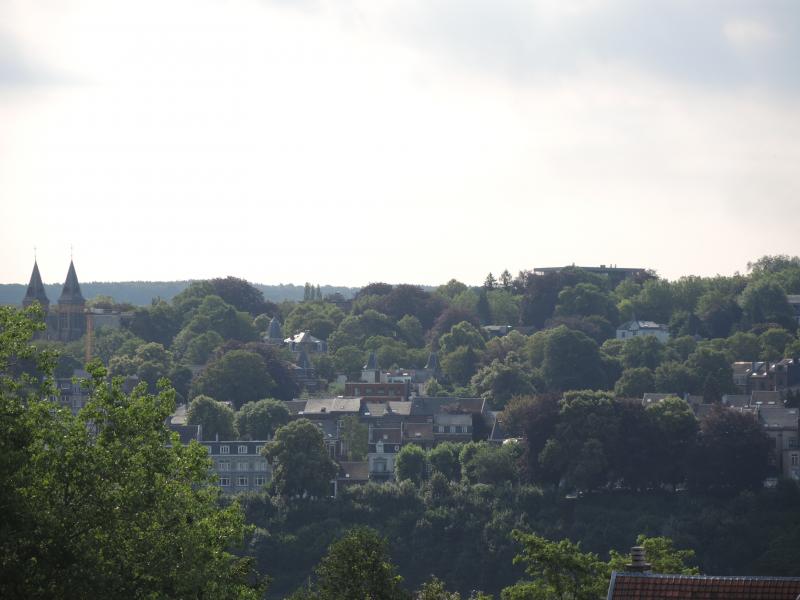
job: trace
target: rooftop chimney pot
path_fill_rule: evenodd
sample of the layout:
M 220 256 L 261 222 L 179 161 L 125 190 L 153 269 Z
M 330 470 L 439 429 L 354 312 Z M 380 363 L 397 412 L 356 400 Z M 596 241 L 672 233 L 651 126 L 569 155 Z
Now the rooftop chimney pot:
M 645 551 L 642 546 L 635 546 L 631 548 L 631 563 L 626 564 L 626 569 L 630 572 L 639 572 L 641 573 L 650 572 L 652 565 L 646 561 Z

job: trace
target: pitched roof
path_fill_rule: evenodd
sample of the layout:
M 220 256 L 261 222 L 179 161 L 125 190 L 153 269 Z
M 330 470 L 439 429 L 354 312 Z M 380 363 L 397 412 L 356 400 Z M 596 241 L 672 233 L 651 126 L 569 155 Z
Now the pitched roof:
M 284 405 L 292 416 L 295 416 L 304 411 L 306 406 L 307 402 L 306 400 L 293 400 L 291 401 L 285 401 Z
M 74 304 L 76 305 L 85 304 L 85 300 L 82 296 L 73 261 L 71 260 L 67 276 L 58 301 L 59 304 Z
M 421 440 L 430 441 L 434 439 L 433 426 L 431 423 L 406 423 L 404 426 L 403 433 L 404 437 L 409 440 Z
M 298 333 L 291 337 L 284 340 L 284 342 L 288 344 L 292 343 L 297 344 L 318 344 L 323 341 L 313 336 L 307 331 L 302 332 Z
M 394 414 L 402 416 L 407 416 L 411 414 L 412 403 L 407 401 L 391 401 L 387 402 L 365 402 L 365 416 L 376 417 L 383 417 L 389 414 Z
M 49 299 L 44 288 L 36 260 L 35 260 L 31 277 L 26 292 L 25 296 L 22 302 L 23 306 L 28 306 L 34 302 L 38 301 L 43 308 L 47 309 L 49 306 Z
M 761 406 L 758 411 L 758 417 L 765 427 L 772 429 L 798 429 L 798 408 L 785 408 L 781 406 Z
M 735 577 L 667 575 L 640 573 L 613 572 L 608 591 L 607 600 L 661 600 L 667 598 L 737 600 L 796 600 L 800 595 L 800 578 L 758 577 L 743 576 Z
M 653 321 L 631 320 L 620 325 L 616 330 L 627 330 L 625 331 L 634 330 L 647 329 L 664 330 L 668 329 L 666 325 L 659 324 Z
M 339 477 L 342 479 L 346 479 L 352 481 L 367 481 L 369 478 L 369 463 L 366 461 L 343 461 L 339 463 Z

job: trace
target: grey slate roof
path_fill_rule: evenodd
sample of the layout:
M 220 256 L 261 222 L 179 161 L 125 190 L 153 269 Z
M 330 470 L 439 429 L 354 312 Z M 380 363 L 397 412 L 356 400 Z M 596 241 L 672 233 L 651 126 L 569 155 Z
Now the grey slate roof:
M 22 302 L 23 306 L 28 306 L 34 302 L 39 302 L 43 309 L 47 309 L 49 306 L 49 299 L 47 296 L 40 274 L 37 262 L 35 261 L 31 277 L 26 292 L 25 296 Z
M 793 409 L 773 406 L 761 406 L 758 412 L 759 420 L 769 429 L 798 429 L 798 409 L 794 408 Z
M 58 301 L 59 304 L 65 304 L 80 305 L 85 304 L 85 300 L 82 295 L 81 292 L 73 261 L 71 260 L 67 276 Z
M 393 414 L 403 416 L 410 416 L 412 408 L 412 403 L 408 401 L 390 401 L 385 403 L 377 402 L 369 402 L 365 403 L 365 416 L 376 417 L 383 417 L 389 414 Z

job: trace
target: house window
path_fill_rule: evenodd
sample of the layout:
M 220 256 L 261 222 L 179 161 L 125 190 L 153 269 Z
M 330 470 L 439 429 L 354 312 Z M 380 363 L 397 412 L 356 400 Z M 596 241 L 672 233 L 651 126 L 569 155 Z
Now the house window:
M 791 456 L 791 465 L 794 466 L 798 466 L 799 462 L 799 458 L 800 456 L 796 453 L 792 453 Z
M 218 464 L 218 470 L 221 471 L 229 471 L 230 469 L 230 462 L 228 461 L 220 461 Z
M 798 439 L 793 437 L 789 439 L 789 447 L 792 448 L 797 448 L 798 446 Z
M 455 433 L 456 431 L 456 427 L 451 425 L 450 427 L 449 425 L 449 432 L 451 433 Z
M 255 466 L 255 470 L 258 471 L 267 471 L 267 463 L 264 461 L 259 461 L 261 462 L 256 462 Z
M 250 470 L 250 463 L 246 462 L 238 462 L 237 466 L 237 470 L 240 471 L 246 471 Z
M 244 476 L 244 477 L 241 476 L 237 478 L 237 486 L 247 486 L 248 484 L 248 477 Z
M 219 481 L 221 486 L 225 487 L 230 486 L 230 478 L 225 477 L 221 477 Z
M 386 472 L 386 461 L 384 460 L 376 460 L 373 464 L 375 473 L 376 472 L 382 473 Z
M 256 477 L 255 479 L 255 483 L 257 486 L 261 486 L 265 485 L 266 481 L 266 478 L 262 476 L 260 477 Z
M 256 454 L 261 455 L 263 451 L 264 447 L 263 445 L 259 446 L 256 446 Z
M 219 453 L 222 454 L 229 454 L 230 450 L 230 447 L 227 445 L 223 445 L 219 447 Z
M 248 449 L 246 445 L 239 445 L 238 448 L 238 454 L 246 454 L 248 453 Z

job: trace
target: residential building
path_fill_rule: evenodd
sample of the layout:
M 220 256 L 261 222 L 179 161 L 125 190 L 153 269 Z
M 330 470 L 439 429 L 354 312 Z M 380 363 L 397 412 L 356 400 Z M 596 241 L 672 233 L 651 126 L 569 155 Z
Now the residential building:
M 733 381 L 739 391 L 743 393 L 766 391 L 782 391 L 800 386 L 800 358 L 785 358 L 776 362 L 756 361 L 751 362 L 741 361 L 733 363 Z
M 385 382 L 368 383 L 364 382 L 349 382 L 345 383 L 345 396 L 355 396 L 362 397 L 368 401 L 407 401 L 410 396 L 410 383 L 405 381 L 391 383 Z
M 799 410 L 795 408 L 785 408 L 781 406 L 769 405 L 758 405 L 757 418 L 772 442 L 772 453 L 771 462 L 777 476 L 796 480 L 800 479 L 800 446 L 798 446 L 798 428 L 799 424 L 798 417 Z
M 207 449 L 212 460 L 212 468 L 218 477 L 218 484 L 223 493 L 230 494 L 260 490 L 271 480 L 272 472 L 271 467 L 262 453 L 263 448 L 268 441 L 234 440 L 202 442 Z
M 395 458 L 402 445 L 402 428 L 401 423 L 384 423 L 380 421 L 374 424 L 370 423 L 369 429 L 368 448 L 369 478 L 380 481 L 386 481 L 394 478 Z
M 670 334 L 667 326 L 651 321 L 644 321 L 635 319 L 624 323 L 617 328 L 616 333 L 616 339 L 628 340 L 635 337 L 650 336 L 655 337 L 660 342 L 665 343 L 669 340 Z

